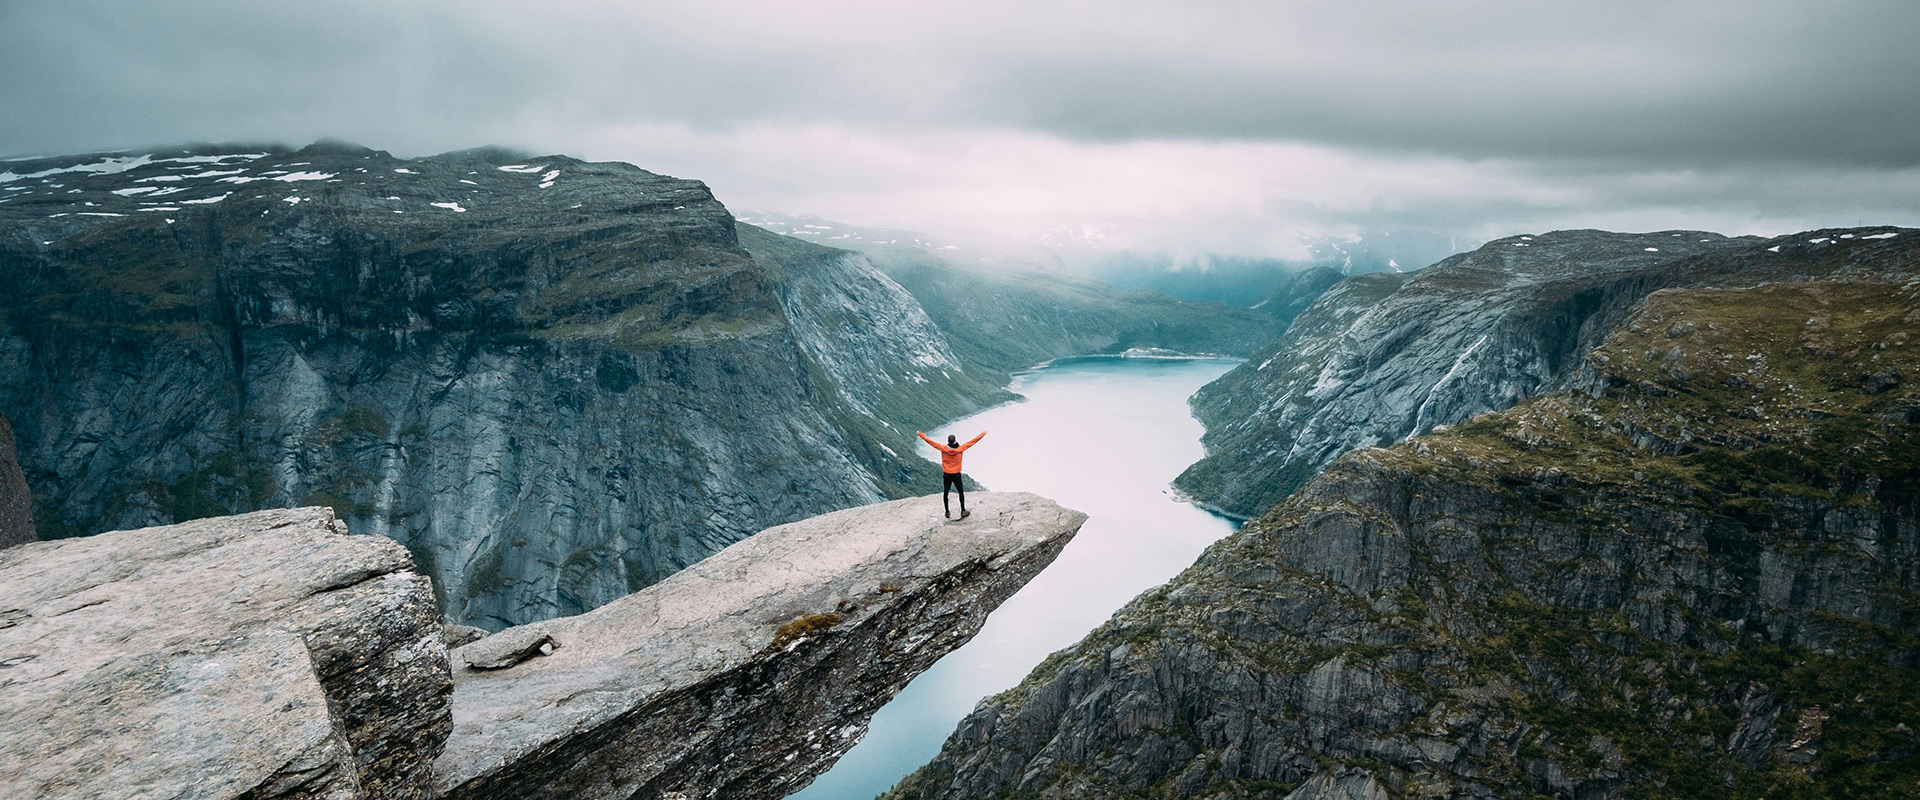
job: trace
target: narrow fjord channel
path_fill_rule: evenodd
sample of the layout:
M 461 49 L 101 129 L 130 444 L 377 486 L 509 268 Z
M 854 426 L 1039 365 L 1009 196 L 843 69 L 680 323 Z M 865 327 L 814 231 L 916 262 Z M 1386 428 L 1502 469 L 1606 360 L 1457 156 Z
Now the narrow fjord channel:
M 937 663 L 876 714 L 866 738 L 794 800 L 866 800 L 885 790 L 934 756 L 956 725 L 980 699 L 1013 686 L 1050 653 L 1075 642 L 1140 592 L 1162 583 L 1190 564 L 1204 547 L 1235 529 L 1234 523 L 1175 498 L 1169 482 L 1202 454 L 1200 424 L 1190 416 L 1186 398 L 1236 364 L 1232 360 L 1098 357 L 1063 360 L 1021 375 L 1012 388 L 1028 401 L 993 408 L 927 433 L 943 438 L 949 431 L 965 439 L 984 429 L 990 435 L 966 454 L 966 472 L 989 489 L 1031 491 L 1088 514 L 1090 519 L 1057 561 L 993 613 L 977 637 Z M 923 444 L 922 455 L 938 459 Z

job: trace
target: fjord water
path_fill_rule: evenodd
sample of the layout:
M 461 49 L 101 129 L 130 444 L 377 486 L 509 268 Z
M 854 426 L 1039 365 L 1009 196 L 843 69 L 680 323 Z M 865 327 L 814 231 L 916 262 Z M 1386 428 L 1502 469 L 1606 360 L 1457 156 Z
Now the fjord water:
M 939 661 L 876 714 L 866 738 L 808 788 L 790 797 L 796 800 L 846 800 L 872 798 L 933 757 L 952 730 L 980 699 L 1014 686 L 1049 653 L 1074 643 L 1140 592 L 1163 583 L 1191 563 L 1206 546 L 1234 529 L 1234 523 L 1176 499 L 1169 487 L 1171 480 L 1202 454 L 1199 423 L 1190 416 L 1186 400 L 1195 390 L 1235 366 L 1232 360 L 1097 357 L 1059 361 L 1019 376 L 1012 388 L 1028 400 L 996 407 L 928 433 L 939 439 L 952 432 L 964 440 L 985 429 L 989 435 L 965 455 L 965 472 L 990 489 L 1034 492 L 1090 515 L 1084 527 L 1053 564 L 992 614 L 974 640 Z M 938 460 L 923 444 L 921 455 Z

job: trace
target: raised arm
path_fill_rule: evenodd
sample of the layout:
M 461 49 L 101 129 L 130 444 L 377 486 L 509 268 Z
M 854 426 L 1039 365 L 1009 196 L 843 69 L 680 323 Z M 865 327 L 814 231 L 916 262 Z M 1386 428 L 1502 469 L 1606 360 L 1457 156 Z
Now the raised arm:
M 945 451 L 946 447 L 927 436 L 924 432 L 916 431 L 916 434 L 924 441 L 937 450 Z
M 959 446 L 957 449 L 962 451 L 966 450 L 983 439 L 987 432 L 983 431 L 972 439 Z

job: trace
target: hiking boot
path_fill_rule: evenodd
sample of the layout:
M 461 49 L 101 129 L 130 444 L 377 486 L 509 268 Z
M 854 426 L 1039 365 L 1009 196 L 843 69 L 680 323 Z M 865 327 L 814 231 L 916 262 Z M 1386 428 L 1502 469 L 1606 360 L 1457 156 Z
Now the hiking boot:
M 963 519 L 970 516 L 970 511 L 963 509 L 960 516 Z

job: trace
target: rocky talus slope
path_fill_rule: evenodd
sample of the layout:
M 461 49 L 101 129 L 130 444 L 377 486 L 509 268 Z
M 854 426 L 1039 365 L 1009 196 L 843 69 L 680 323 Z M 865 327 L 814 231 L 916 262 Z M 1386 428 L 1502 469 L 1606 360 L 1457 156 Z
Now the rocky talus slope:
M 1407 276 L 1370 275 L 1350 279 L 1359 285 L 1329 292 L 1300 316 L 1283 338 L 1195 396 L 1194 411 L 1206 426 L 1207 455 L 1175 481 L 1181 490 L 1202 503 L 1242 517 L 1255 517 L 1296 490 L 1333 459 L 1358 448 L 1388 444 L 1591 379 L 1581 356 L 1606 337 L 1647 294 L 1666 287 L 1751 285 L 1770 280 L 1796 280 L 1845 269 L 1864 269 L 1910 249 L 1917 235 L 1889 227 L 1809 232 L 1770 240 L 1688 231 L 1630 234 L 1595 231 L 1565 231 L 1500 239 Z
M 426 578 L 410 570 L 405 550 L 386 538 L 349 535 L 324 507 L 274 511 L 26 545 L 0 552 L 0 712 L 11 722 L 0 728 L 0 795 L 25 798 L 164 797 L 239 798 L 763 798 L 784 796 L 824 770 L 860 737 L 872 712 L 934 661 L 975 634 L 989 612 L 1047 566 L 1086 518 L 1031 494 L 981 493 L 969 521 L 945 522 L 931 496 L 860 507 L 769 529 L 667 580 L 583 615 L 509 629 L 448 651 Z
M 353 146 L 317 145 L 302 150 L 209 148 L 8 162 L 0 174 L 0 410 L 14 421 L 41 537 L 53 538 L 305 503 L 334 507 L 353 531 L 402 541 L 434 581 L 449 617 L 492 629 L 586 610 L 654 582 L 766 526 L 904 494 L 933 483 L 934 468 L 912 454 L 912 430 L 1000 397 L 996 382 L 968 374 L 911 296 L 873 269 L 840 258 L 753 256 L 739 242 L 732 217 L 703 185 L 618 164 L 482 150 L 407 160 Z
M 938 757 L 891 792 L 890 798 L 1370 798 L 1509 797 L 1893 798 L 1920 795 L 1920 393 L 1920 281 L 1848 249 L 1812 246 L 1806 257 L 1852 278 L 1657 292 L 1585 360 L 1592 382 L 1384 449 L 1370 448 L 1343 457 L 1274 510 L 1216 545 L 1176 580 L 1141 597 L 1080 643 L 1051 657 L 1019 687 L 983 703 L 957 730 Z
M 15 440 L 11 426 L 4 416 L 0 414 L 0 549 L 37 539 L 31 512 L 31 497 L 17 461 Z

